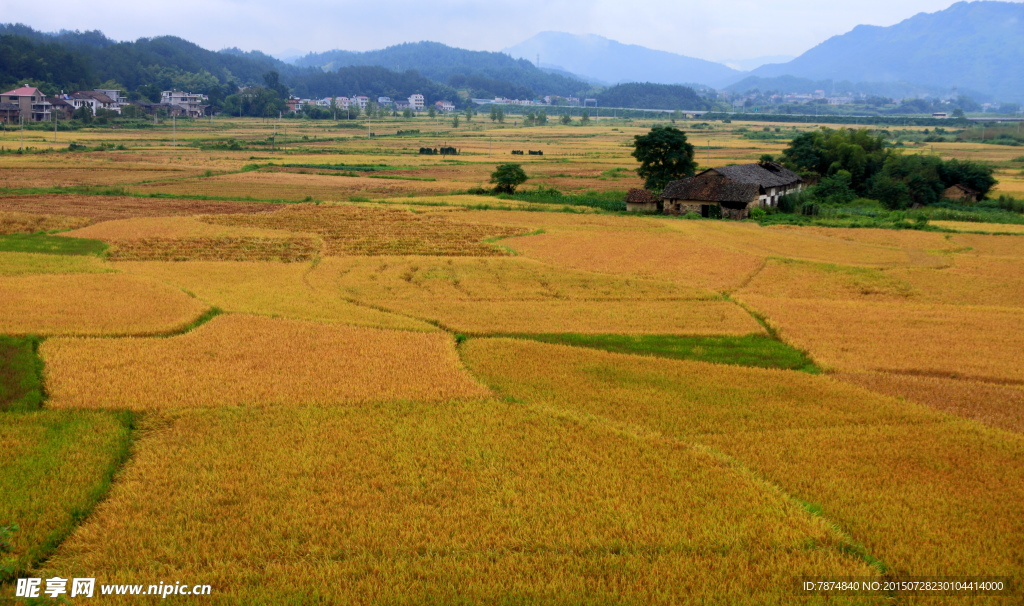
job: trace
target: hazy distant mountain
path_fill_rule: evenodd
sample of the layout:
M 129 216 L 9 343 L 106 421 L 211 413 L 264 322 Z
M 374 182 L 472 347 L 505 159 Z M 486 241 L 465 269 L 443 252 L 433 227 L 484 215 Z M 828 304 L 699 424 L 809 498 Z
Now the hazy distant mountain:
M 611 83 L 634 82 L 648 82 L 666 84 L 675 84 L 695 82 L 717 87 L 740 79 L 743 73 L 721 64 L 635 45 L 627 45 L 596 35 L 577 35 L 559 32 L 542 32 L 517 45 L 504 49 L 510 56 L 536 62 L 538 54 L 542 64 L 553 64 L 581 76 Z
M 950 90 L 955 87 L 980 91 L 1004 100 L 1024 100 L 1024 3 L 983 1 L 979 2 L 960 2 L 943 11 L 929 14 L 922 13 L 890 27 L 860 25 L 845 35 L 833 37 L 788 63 L 763 66 L 753 71 L 752 75 L 767 78 L 787 75 L 818 80 L 835 78 L 858 82 L 908 82 Z
M 791 55 L 772 55 L 770 56 L 765 56 L 739 60 L 725 60 L 720 63 L 739 71 L 751 71 L 763 65 L 788 62 L 796 58 Z
M 295 65 L 332 70 L 347 66 L 380 66 L 396 71 L 415 70 L 420 74 L 437 82 L 450 83 L 461 88 L 463 81 L 453 82 L 453 78 L 472 78 L 479 82 L 486 80 L 507 82 L 519 87 L 529 89 L 536 95 L 551 94 L 577 94 L 590 88 L 588 84 L 569 75 L 542 70 L 529 61 L 515 59 L 503 53 L 465 50 L 434 42 L 417 42 L 400 44 L 379 50 L 361 52 L 338 50 L 309 54 L 295 61 Z M 489 92 L 503 96 L 513 96 L 494 90 L 494 86 L 474 87 L 482 95 Z

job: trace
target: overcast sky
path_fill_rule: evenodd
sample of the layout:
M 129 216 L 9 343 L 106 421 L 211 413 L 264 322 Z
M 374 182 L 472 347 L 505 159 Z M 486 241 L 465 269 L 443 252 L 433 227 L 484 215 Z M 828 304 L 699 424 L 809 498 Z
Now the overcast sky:
M 177 35 L 214 51 L 231 46 L 277 54 L 288 49 L 319 51 L 334 49 L 371 50 L 402 42 L 428 40 L 475 50 L 500 50 L 547 30 L 582 34 L 591 33 L 624 42 L 716 61 L 740 60 L 769 55 L 798 55 L 831 36 L 845 33 L 858 24 L 889 26 L 921 12 L 934 12 L 951 6 L 951 0 L 863 0 L 835 3 L 825 0 L 775 0 L 771 2 L 748 0 L 521 0 L 509 2 L 478 0 L 345 0 L 341 1 L 315 0 L 177 0 L 173 2 L 112 0 L 105 2 L 9 2 L 0 17 L 2 21 L 21 22 L 46 32 L 62 29 L 98 29 L 119 41 L 159 35 Z

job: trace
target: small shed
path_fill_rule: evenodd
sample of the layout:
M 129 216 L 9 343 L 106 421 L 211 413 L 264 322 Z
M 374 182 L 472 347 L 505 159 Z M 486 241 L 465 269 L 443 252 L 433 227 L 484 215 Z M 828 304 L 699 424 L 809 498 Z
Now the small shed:
M 629 212 L 650 212 L 654 213 L 661 212 L 661 200 L 646 190 L 637 188 L 631 188 L 628 192 L 626 198 L 626 210 Z
M 967 202 L 978 202 L 981 196 L 980 192 L 961 184 L 956 184 L 946 189 L 943 195 L 943 199 Z

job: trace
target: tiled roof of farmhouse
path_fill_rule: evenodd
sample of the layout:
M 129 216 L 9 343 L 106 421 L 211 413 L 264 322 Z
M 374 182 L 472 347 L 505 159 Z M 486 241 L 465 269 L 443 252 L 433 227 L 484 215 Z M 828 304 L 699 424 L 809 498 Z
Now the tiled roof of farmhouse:
M 756 184 L 761 187 L 776 187 L 790 185 L 803 181 L 800 176 L 777 163 L 772 162 L 765 164 L 753 164 L 737 165 L 713 168 L 706 172 L 714 171 L 735 182 Z
M 759 196 L 760 189 L 757 184 L 736 182 L 713 173 L 709 174 L 705 172 L 695 177 L 671 182 L 662 193 L 662 198 L 673 200 L 688 200 L 718 202 L 729 202 L 748 203 Z
M 659 199 L 646 190 L 637 188 L 631 188 L 627 193 L 626 202 L 636 204 L 656 203 Z

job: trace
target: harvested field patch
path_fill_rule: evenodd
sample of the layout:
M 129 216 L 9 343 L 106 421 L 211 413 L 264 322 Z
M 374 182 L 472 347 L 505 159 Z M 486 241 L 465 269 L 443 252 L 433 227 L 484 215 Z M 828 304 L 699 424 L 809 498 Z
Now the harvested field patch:
M 319 283 L 313 277 L 318 275 L 322 266 L 342 259 L 326 259 L 314 271 L 312 265 L 253 262 L 119 263 L 118 267 L 131 274 L 144 276 L 164 282 L 191 293 L 206 303 L 226 311 L 285 317 L 293 319 L 343 323 L 381 328 L 435 331 L 435 327 L 427 323 L 350 302 L 341 297 L 338 290 Z
M 68 274 L 91 273 L 106 273 L 115 271 L 100 258 L 94 255 L 59 255 L 40 253 L 2 252 L 0 256 L 0 276 L 13 276 L 37 274 Z
M 733 604 L 764 604 L 767 591 L 780 602 L 790 595 L 793 574 L 878 576 L 868 565 L 840 552 L 844 538 L 783 494 L 703 453 L 673 443 L 643 440 L 500 402 L 461 404 L 387 404 L 325 410 L 317 407 L 251 410 L 177 411 L 139 443 L 137 453 L 109 498 L 47 564 L 41 574 L 71 576 L 88 570 L 100 582 L 154 583 L 168 576 L 211 585 L 244 603 L 281 603 L 307 595 L 311 587 L 328 603 L 500 603 L 512 596 L 525 603 L 609 603 L 678 604 L 703 591 Z
M 148 334 L 171 331 L 187 324 L 205 311 L 205 306 L 178 290 L 156 282 L 119 273 L 67 275 L 26 275 L 0 278 L 0 299 L 5 303 L 0 318 L 0 333 L 51 335 L 95 335 Z
M 856 372 L 831 375 L 836 379 L 858 385 L 879 393 L 895 396 L 967 419 L 972 419 L 990 426 L 1019 433 L 1024 433 L 1024 388 L 973 381 L 877 372 Z
M 450 336 L 442 333 L 384 330 L 241 315 L 222 315 L 183 335 L 167 338 L 105 339 L 48 339 L 39 350 L 46 364 L 46 379 L 52 408 L 102 408 L 142 410 L 225 406 L 332 405 L 395 399 L 429 401 L 481 397 L 490 393 L 463 370 Z
M 291 206 L 272 214 L 205 217 L 202 219 L 213 224 L 312 233 L 324 238 L 326 255 L 414 255 L 459 256 L 492 256 L 508 254 L 483 240 L 491 238 L 500 238 L 525 233 L 526 229 L 461 223 L 447 216 L 421 215 L 403 210 L 388 208 L 373 208 L 345 205 L 321 205 L 304 204 Z
M 469 368 L 498 392 L 535 405 L 576 415 L 597 415 L 625 427 L 647 427 L 676 438 L 706 433 L 733 435 L 739 432 L 775 429 L 804 429 L 849 424 L 886 424 L 934 420 L 942 417 L 921 407 L 901 405 L 894 400 L 825 377 L 790 371 L 730 366 L 683 360 L 658 359 L 519 339 L 471 339 L 460 347 Z
M 558 267 L 652 279 L 668 280 L 687 285 L 714 290 L 728 290 L 740 285 L 761 266 L 764 258 L 734 250 L 726 249 L 679 234 L 659 230 L 655 231 L 580 230 L 576 231 L 560 231 L 511 239 L 504 244 L 522 254 Z
M 776 299 L 753 295 L 742 295 L 743 302 L 767 317 L 769 322 L 779 330 L 783 340 L 810 353 L 821 366 L 846 371 L 890 371 L 951 378 L 970 378 L 997 382 L 1024 383 L 1024 369 L 1019 362 L 1019 353 L 1024 347 L 1023 320 L 1018 310 L 933 304 L 903 304 L 795 299 Z
M 765 229 L 798 235 L 812 234 L 830 239 L 837 239 L 869 245 L 920 251 L 949 251 L 954 250 L 959 247 L 949 238 L 947 234 L 907 229 L 903 230 L 863 228 L 840 228 L 809 226 L 771 225 Z M 939 222 L 929 222 L 929 224 L 936 224 Z
M 68 166 L 66 162 L 60 162 L 58 166 L 51 165 L 11 167 L 4 168 L 0 177 L 0 187 L 7 188 L 67 187 L 81 185 L 107 185 L 198 176 L 202 172 L 195 169 L 187 170 L 147 169 L 121 165 L 113 166 L 108 163 L 91 163 L 78 166 Z
M 11 536 L 12 555 L 11 571 L 0 568 L 0 583 L 23 576 L 53 552 L 64 538 L 68 536 L 106 492 L 117 466 L 126 458 L 130 439 L 130 419 L 122 415 L 96 412 L 43 410 L 23 413 L 3 412 L 0 424 L 0 528 L 14 523 L 18 528 Z
M 80 217 L 73 217 L 57 215 L 45 215 L 20 212 L 0 211 L 0 235 L 20 233 L 33 233 L 77 229 L 89 224 L 91 219 Z M 4 198 L 0 198 L 0 204 L 3 204 Z
M 221 260 L 230 261 L 281 261 L 285 262 L 306 261 L 318 256 L 323 243 L 317 236 L 296 234 L 287 231 L 215 225 L 190 217 L 146 217 L 101 222 L 63 235 L 92 238 L 113 244 L 107 255 L 110 260 L 169 261 Z
M 279 204 L 256 202 L 237 202 L 152 198 L 120 197 L 64 194 L 60 195 L 46 194 L 42 195 L 0 197 L 0 211 L 39 214 L 64 215 L 77 218 L 84 217 L 94 221 L 101 221 L 134 217 L 183 216 L 206 214 L 226 214 L 271 212 L 282 208 Z
M 438 195 L 468 189 L 473 183 L 384 180 L 365 177 L 347 177 L 332 175 L 301 174 L 274 172 L 251 171 L 204 178 L 137 185 L 130 187 L 133 193 L 145 194 L 156 193 L 175 195 L 231 197 L 253 199 L 301 201 L 309 198 L 325 201 L 344 201 L 353 196 L 366 196 L 382 198 L 406 195 Z
M 317 238 L 290 237 L 280 238 L 237 237 L 194 237 L 185 239 L 171 238 L 147 238 L 120 241 L 109 249 L 108 258 L 112 261 L 263 261 L 296 262 L 309 261 L 319 254 L 321 246 Z

